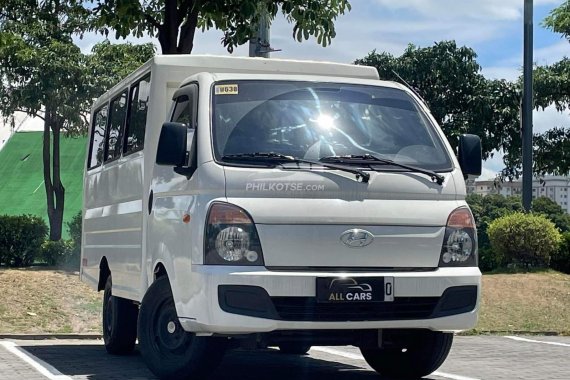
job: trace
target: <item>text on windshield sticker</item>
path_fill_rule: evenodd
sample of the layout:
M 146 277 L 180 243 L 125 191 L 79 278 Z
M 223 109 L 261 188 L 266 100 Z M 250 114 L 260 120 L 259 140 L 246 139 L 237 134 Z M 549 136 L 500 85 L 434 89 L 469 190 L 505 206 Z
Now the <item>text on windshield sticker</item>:
M 237 84 L 230 84 L 226 85 L 216 85 L 215 88 L 215 95 L 236 95 L 239 93 L 239 89 Z

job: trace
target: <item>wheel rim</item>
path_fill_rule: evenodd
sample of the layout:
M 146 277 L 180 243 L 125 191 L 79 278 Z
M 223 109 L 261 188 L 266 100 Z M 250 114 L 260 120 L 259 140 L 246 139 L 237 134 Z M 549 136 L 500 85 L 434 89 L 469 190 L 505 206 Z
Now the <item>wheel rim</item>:
M 164 355 L 178 355 L 183 354 L 191 343 L 192 338 L 191 334 L 186 333 L 181 326 L 177 316 L 176 310 L 172 301 L 166 301 L 154 313 L 152 326 L 154 339 L 154 346 L 156 350 Z

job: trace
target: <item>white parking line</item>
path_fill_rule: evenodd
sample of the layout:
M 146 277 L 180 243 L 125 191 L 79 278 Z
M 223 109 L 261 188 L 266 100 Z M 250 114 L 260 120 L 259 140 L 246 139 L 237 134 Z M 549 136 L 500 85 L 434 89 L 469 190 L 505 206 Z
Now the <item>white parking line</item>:
M 40 373 L 44 376 L 51 380 L 72 380 L 72 378 L 66 375 L 64 375 L 52 366 L 31 354 L 21 348 L 13 342 L 5 341 L 1 341 L 0 344 L 7 349 L 7 350 L 15 355 L 31 366 Z
M 360 355 L 326 347 L 312 347 L 311 350 L 322 352 L 343 357 L 354 360 L 360 360 L 364 361 L 365 359 Z M 432 373 L 432 375 L 454 380 L 479 380 L 481 379 L 474 378 L 458 375 L 446 373 L 444 372 L 437 371 Z
M 431 374 L 437 376 L 454 380 L 479 380 L 481 379 L 474 378 L 458 375 L 446 373 L 438 371 L 436 371 Z
M 503 336 L 506 338 L 517 341 L 532 343 L 538 343 L 550 345 L 561 346 L 566 347 L 570 347 L 570 344 L 563 343 L 557 342 L 553 342 L 536 340 L 519 337 L 513 336 Z
M 354 360 L 364 360 L 364 358 L 360 355 L 342 351 L 340 350 L 330 348 L 326 347 L 312 347 L 311 350 L 318 351 L 326 353 L 343 357 Z

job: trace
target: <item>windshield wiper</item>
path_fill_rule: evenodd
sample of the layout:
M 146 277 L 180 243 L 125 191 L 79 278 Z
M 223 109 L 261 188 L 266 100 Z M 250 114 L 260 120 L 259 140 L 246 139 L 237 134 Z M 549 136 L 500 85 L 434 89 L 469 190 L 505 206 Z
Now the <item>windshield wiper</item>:
M 425 174 L 438 184 L 442 185 L 445 179 L 445 177 L 433 171 L 417 167 L 399 163 L 389 159 L 380 158 L 370 154 L 366 154 L 362 155 L 356 155 L 334 156 L 325 157 L 320 159 L 320 161 L 327 162 L 355 164 L 355 163 L 364 164 L 369 166 L 375 163 L 390 165 L 396 166 L 414 172 Z
M 254 153 L 243 153 L 224 155 L 221 159 L 228 161 L 263 161 L 273 163 L 282 164 L 283 162 L 304 163 L 311 165 L 316 165 L 327 168 L 339 170 L 355 174 L 356 176 L 356 180 L 367 184 L 370 178 L 370 174 L 362 170 L 353 168 L 348 166 L 340 165 L 333 163 L 327 163 L 299 158 L 294 157 L 272 152 L 256 152 Z M 290 168 L 280 165 L 285 169 L 290 169 Z

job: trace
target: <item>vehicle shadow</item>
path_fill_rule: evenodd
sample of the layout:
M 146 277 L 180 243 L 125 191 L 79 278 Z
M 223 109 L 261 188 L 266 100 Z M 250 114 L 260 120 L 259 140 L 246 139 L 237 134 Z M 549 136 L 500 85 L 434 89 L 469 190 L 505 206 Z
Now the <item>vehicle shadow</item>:
M 338 362 L 318 359 L 307 356 L 285 355 L 280 353 L 276 350 L 252 351 L 238 351 L 228 351 L 219 368 L 208 377 L 209 380 L 257 380 L 261 379 L 282 380 L 309 380 L 357 380 L 381 379 L 376 373 L 368 369 Z M 147 368 L 137 350 L 129 356 L 116 356 L 107 354 L 102 345 L 52 345 L 30 346 L 21 345 L 20 347 L 53 367 L 62 374 L 78 379 L 101 380 L 118 380 L 130 379 L 135 380 L 156 379 Z

